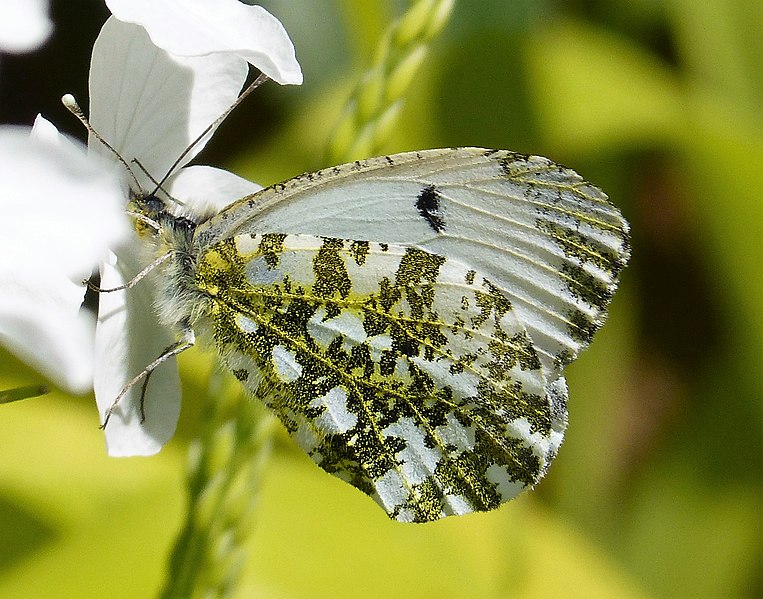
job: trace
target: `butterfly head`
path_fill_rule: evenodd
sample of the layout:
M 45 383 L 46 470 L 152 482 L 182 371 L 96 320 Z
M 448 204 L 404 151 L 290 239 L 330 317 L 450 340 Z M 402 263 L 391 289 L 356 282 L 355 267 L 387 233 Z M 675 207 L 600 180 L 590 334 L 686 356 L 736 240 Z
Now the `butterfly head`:
M 148 236 L 153 237 L 167 235 L 174 237 L 178 236 L 191 238 L 198 223 L 194 219 L 174 214 L 172 210 L 174 202 L 164 200 L 155 193 L 139 193 L 132 192 L 130 203 L 128 207 L 128 213 L 135 217 L 135 229 L 139 236 L 144 237 Z

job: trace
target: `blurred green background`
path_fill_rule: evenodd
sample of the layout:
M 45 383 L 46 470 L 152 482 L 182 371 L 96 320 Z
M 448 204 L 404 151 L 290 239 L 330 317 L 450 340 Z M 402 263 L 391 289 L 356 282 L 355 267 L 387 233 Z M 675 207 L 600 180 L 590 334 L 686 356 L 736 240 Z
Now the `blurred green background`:
M 568 369 L 570 426 L 559 456 L 541 486 L 496 511 L 416 526 L 393 523 L 367 497 L 317 469 L 282 432 L 265 473 L 240 596 L 276 598 L 367 597 L 763 597 L 761 498 L 763 415 L 763 209 L 763 6 L 759 0 L 515 0 L 461 0 L 411 89 L 398 127 L 380 149 L 384 153 L 430 147 L 476 145 L 543 154 L 571 167 L 606 190 L 633 225 L 633 257 L 611 309 L 609 321 L 586 353 Z M 74 398 L 60 393 L 0 407 L 0 597 L 151 597 L 160 588 L 171 544 L 183 520 L 186 445 L 197 429 L 211 360 L 201 352 L 180 357 L 186 386 L 180 432 L 158 457 L 107 459 L 92 397 Z M 269 86 L 248 100 L 224 125 L 202 158 L 266 185 L 326 165 L 325 147 L 343 104 L 365 68 L 385 27 L 408 3 L 355 0 L 316 0 L 308 2 L 263 2 L 289 30 L 306 77 L 301 88 Z M 54 39 L 33 56 L 0 58 L 0 122 L 30 123 L 39 110 L 71 134 L 84 137 L 75 120 L 57 105 L 61 94 L 72 91 L 85 104 L 89 49 L 107 13 L 100 2 L 65 2 L 53 1 Z M 0 388 L 40 382 L 39 376 L 5 353 L 0 360 Z

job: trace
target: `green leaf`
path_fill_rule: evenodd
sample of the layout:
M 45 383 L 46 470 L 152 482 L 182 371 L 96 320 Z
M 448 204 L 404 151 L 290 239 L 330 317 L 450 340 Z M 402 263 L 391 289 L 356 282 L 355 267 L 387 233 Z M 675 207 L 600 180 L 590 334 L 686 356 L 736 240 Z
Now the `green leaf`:
M 763 122 L 755 112 L 748 111 L 725 96 L 696 89 L 689 96 L 692 122 L 691 133 L 684 138 L 684 147 L 695 185 L 697 213 L 707 234 L 705 240 L 707 255 L 718 287 L 727 298 L 730 315 L 736 324 L 740 335 L 752 341 L 752 346 L 738 340 L 737 347 L 749 347 L 749 352 L 740 352 L 739 358 L 748 362 L 752 371 L 759 370 L 760 356 L 763 352 L 763 279 L 760 275 L 761 243 L 763 236 L 763 208 L 760 195 L 763 184 Z
M 739 106 L 747 110 L 759 109 L 763 96 L 763 78 L 754 75 L 763 72 L 763 14 L 759 0 L 706 0 L 699 2 L 692 0 L 675 0 L 669 3 L 679 56 L 693 82 L 722 91 L 725 96 Z
M 678 82 L 669 69 L 636 45 L 594 26 L 570 20 L 563 19 L 530 37 L 527 48 L 528 72 L 540 131 L 552 145 L 567 153 L 583 152 L 641 144 L 670 141 L 682 129 L 681 100 Z

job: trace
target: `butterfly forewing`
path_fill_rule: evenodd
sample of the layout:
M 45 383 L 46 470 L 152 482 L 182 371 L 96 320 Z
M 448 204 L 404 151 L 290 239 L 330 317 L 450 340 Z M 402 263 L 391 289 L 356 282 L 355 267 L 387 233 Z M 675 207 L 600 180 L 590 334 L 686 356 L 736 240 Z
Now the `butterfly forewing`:
M 411 245 L 462 263 L 483 275 L 509 299 L 517 316 L 526 329 L 549 380 L 559 378 L 563 369 L 590 341 L 593 334 L 603 323 L 605 310 L 617 284 L 619 273 L 629 256 L 627 223 L 603 193 L 573 171 L 542 157 L 472 148 L 405 153 L 362 161 L 307 174 L 243 199 L 200 227 L 198 238 L 201 245 L 238 234 L 277 231 L 343 238 L 369 239 L 390 244 Z
M 504 292 L 485 274 L 458 260 L 415 247 L 308 235 L 241 233 L 207 245 L 199 254 L 195 285 L 211 298 L 210 320 L 215 341 L 226 364 L 245 386 L 274 410 L 298 442 L 319 466 L 372 496 L 394 518 L 405 521 L 423 521 L 495 507 L 539 480 L 559 447 L 566 422 L 566 387 L 561 377 L 549 381 L 533 340 Z

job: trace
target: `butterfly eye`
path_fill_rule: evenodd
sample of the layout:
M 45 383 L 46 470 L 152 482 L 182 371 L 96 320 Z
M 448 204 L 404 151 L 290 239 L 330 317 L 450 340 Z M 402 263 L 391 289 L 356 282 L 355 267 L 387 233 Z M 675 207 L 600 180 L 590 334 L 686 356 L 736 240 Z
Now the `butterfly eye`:
M 146 214 L 152 216 L 156 216 L 165 209 L 165 205 L 163 201 L 154 194 L 144 196 L 141 200 L 142 205 L 143 203 L 143 208 Z

